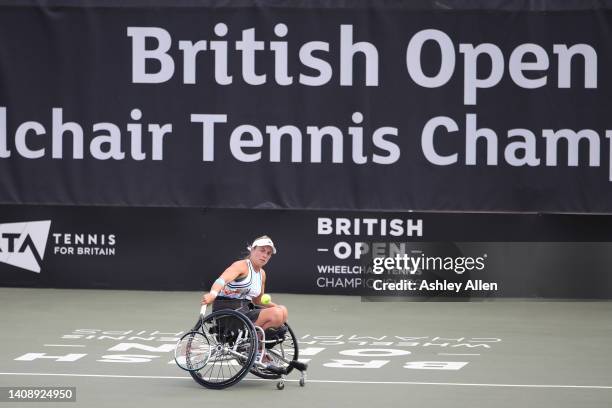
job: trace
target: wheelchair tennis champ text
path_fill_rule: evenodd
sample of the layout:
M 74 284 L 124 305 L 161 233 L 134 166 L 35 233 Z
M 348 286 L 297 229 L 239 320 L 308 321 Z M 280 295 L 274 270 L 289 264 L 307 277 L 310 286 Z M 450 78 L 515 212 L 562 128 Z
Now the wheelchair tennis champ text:
M 612 161 L 612 143 L 604 140 L 612 138 L 612 130 L 544 128 L 536 131 L 523 128 L 506 129 L 504 135 L 479 123 L 476 111 L 478 95 L 497 87 L 508 73 L 511 86 L 529 90 L 544 88 L 543 92 L 573 88 L 598 89 L 598 53 L 590 44 L 554 44 L 548 48 L 534 43 L 517 44 L 513 49 L 504 49 L 493 43 L 474 44 L 456 41 L 443 31 L 430 28 L 421 30 L 406 39 L 404 67 L 409 86 L 435 90 L 450 84 L 457 72 L 463 72 L 461 104 L 470 109 L 462 117 L 436 116 L 426 121 L 421 130 L 420 152 L 427 162 L 436 166 L 475 166 L 479 161 L 494 166 L 534 168 L 563 166 L 567 155 L 566 165 L 596 167 Z M 354 40 L 364 35 L 357 25 L 340 24 L 335 42 L 315 41 L 293 44 L 284 39 L 291 30 L 286 24 L 280 23 L 259 32 L 254 28 L 242 29 L 238 40 L 226 40 L 236 32 L 224 22 L 217 22 L 203 38 L 174 40 L 172 33 L 161 27 L 126 26 L 126 36 L 131 46 L 131 83 L 151 87 L 179 78 L 182 85 L 223 87 L 240 86 L 309 87 L 334 86 L 360 88 L 374 88 L 383 86 L 379 70 L 385 57 L 373 42 Z M 383 124 L 355 109 L 352 114 L 338 118 L 342 124 L 317 123 L 312 117 L 303 120 L 316 122 L 306 126 L 280 121 L 257 125 L 246 123 L 239 117 L 220 112 L 185 112 L 184 116 L 193 130 L 193 143 L 201 142 L 201 162 L 214 162 L 220 146 L 226 145 L 232 158 L 240 162 L 333 163 L 391 165 L 401 160 L 400 140 L 414 133 L 414 129 L 401 130 L 392 124 Z M 127 123 L 123 125 L 106 121 L 82 124 L 74 120 L 75 112 L 65 112 L 61 106 L 49 107 L 51 117 L 47 124 L 38 119 L 8 124 L 8 107 L 0 105 L 0 160 L 13 155 L 32 160 L 48 157 L 55 159 L 135 160 L 164 160 L 166 145 L 180 136 L 173 134 L 173 123 L 146 122 L 147 114 L 138 107 L 132 107 Z M 436 70 L 424 69 L 423 53 L 426 47 L 433 47 L 440 58 Z M 231 75 L 229 65 L 236 58 L 242 61 L 240 75 Z M 440 147 L 456 137 L 457 132 L 463 133 L 462 146 Z M 588 144 L 588 158 L 579 157 L 578 143 Z M 483 73 L 478 60 L 490 62 L 490 69 Z M 212 62 L 214 69 L 201 69 L 202 61 Z M 281 140 L 290 140 L 290 149 L 281 149 Z M 485 143 L 487 148 L 478 153 L 477 143 Z M 67 138 L 71 139 L 71 151 L 64 147 Z M 350 158 L 345 156 L 347 143 L 351 146 Z M 612 165 L 608 172 L 608 180 L 612 182 Z M 181 75 L 176 70 L 177 64 L 183 67 Z M 299 60 L 296 67 L 288 61 Z M 556 72 L 556 79 L 547 71 Z

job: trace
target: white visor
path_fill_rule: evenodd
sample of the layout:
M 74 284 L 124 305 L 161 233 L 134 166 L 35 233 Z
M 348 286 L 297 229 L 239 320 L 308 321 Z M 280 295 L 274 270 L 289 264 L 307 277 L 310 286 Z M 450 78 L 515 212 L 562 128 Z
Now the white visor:
M 273 254 L 277 253 L 276 249 L 272 240 L 268 238 L 260 238 L 258 239 L 257 239 L 249 246 L 247 248 L 249 251 L 259 246 L 269 246 L 272 248 Z

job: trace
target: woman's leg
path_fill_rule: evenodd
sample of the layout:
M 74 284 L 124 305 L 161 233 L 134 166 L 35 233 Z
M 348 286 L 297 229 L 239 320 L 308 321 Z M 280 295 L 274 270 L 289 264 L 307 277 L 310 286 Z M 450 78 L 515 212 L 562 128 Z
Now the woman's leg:
M 286 307 L 282 305 L 278 305 L 278 307 L 282 310 L 283 314 L 283 320 L 281 324 L 286 323 L 288 319 L 288 311 Z
M 285 323 L 288 313 L 286 307 L 280 305 L 275 307 L 267 308 L 260 310 L 259 315 L 256 321 L 255 320 L 255 325 L 260 327 L 264 330 L 273 327 L 279 327 Z

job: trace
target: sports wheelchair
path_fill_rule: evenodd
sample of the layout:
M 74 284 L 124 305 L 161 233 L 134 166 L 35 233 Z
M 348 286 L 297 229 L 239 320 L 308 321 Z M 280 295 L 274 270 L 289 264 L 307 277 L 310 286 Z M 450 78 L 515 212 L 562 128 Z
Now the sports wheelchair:
M 175 347 L 175 361 L 179 367 L 189 372 L 193 379 L 202 386 L 212 389 L 224 389 L 237 383 L 249 372 L 263 379 L 278 380 L 277 387 L 280 391 L 284 388 L 285 376 L 295 369 L 300 372 L 299 386 L 305 386 L 307 365 L 299 361 L 298 341 L 291 327 L 285 323 L 281 328 L 264 330 L 254 325 L 246 315 L 237 310 L 222 309 L 205 316 L 206 306 L 203 306 L 197 323 L 190 331 L 182 336 Z

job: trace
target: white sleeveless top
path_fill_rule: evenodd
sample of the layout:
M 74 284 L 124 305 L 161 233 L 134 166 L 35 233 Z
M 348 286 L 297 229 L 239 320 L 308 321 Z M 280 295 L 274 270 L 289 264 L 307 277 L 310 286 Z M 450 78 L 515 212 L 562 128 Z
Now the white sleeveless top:
M 262 288 L 262 272 L 256 272 L 251 262 L 248 258 L 246 261 L 248 269 L 248 273 L 246 277 L 239 281 L 235 280 L 231 282 L 227 283 L 219 295 L 230 298 L 237 299 L 245 299 L 249 300 L 260 295 Z

